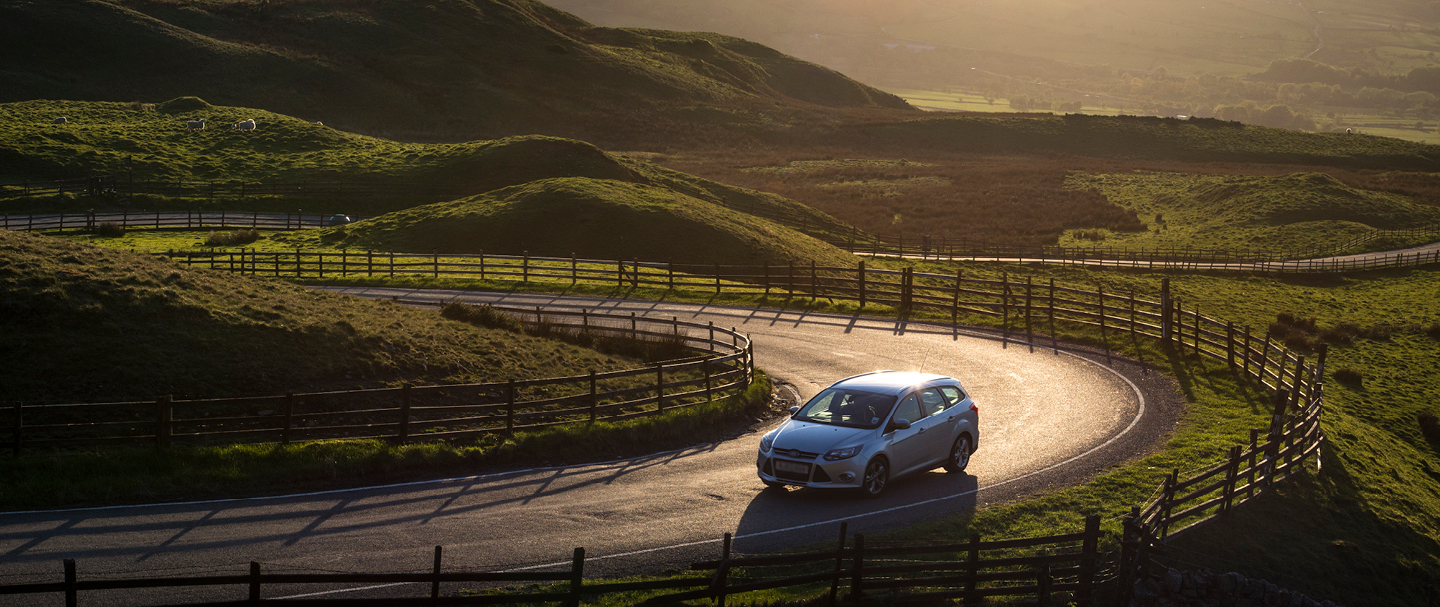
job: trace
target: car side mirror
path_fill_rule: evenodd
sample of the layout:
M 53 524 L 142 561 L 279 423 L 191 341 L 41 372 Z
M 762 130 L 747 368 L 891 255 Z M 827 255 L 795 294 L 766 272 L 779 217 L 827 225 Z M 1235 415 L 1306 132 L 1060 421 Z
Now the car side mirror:
M 789 412 L 792 418 L 798 412 L 800 408 L 797 406 L 793 406 L 789 408 Z
M 898 418 L 891 421 L 889 425 L 889 430 L 901 430 L 908 429 L 912 426 L 910 421 L 902 418 Z

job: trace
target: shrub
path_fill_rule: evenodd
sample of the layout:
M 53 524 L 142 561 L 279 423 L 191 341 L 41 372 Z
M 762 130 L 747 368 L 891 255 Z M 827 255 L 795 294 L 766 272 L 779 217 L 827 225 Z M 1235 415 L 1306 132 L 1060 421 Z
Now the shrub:
M 1435 339 L 1440 340 L 1440 322 L 1435 322 L 1426 327 L 1425 330 L 1426 334 Z
M 1312 338 L 1303 333 L 1292 333 L 1284 339 L 1285 345 L 1293 350 L 1318 350 L 1320 344 L 1320 340 Z
M 1322 330 L 1319 338 L 1328 343 L 1341 344 L 1349 344 L 1362 333 L 1363 329 L 1354 323 L 1344 322 Z
M 97 235 L 107 237 L 120 237 L 125 235 L 125 227 L 119 223 L 113 222 L 101 222 L 96 228 Z
M 1429 441 L 1433 443 L 1440 443 L 1440 418 L 1434 413 L 1429 411 L 1425 411 L 1418 414 L 1418 422 L 1424 437 Z
M 1338 381 L 1345 384 L 1356 385 L 1361 385 L 1363 382 L 1363 375 L 1359 370 L 1348 367 L 1342 367 L 1334 372 L 1333 377 Z
M 520 320 L 489 305 L 481 305 L 477 306 L 456 301 L 452 301 L 444 305 L 440 311 L 442 317 L 449 319 L 481 326 L 518 333 L 523 332 L 523 326 Z
M 228 232 L 210 232 L 208 237 L 204 244 L 211 247 L 220 247 L 237 246 L 252 243 L 259 239 L 260 235 L 258 229 L 244 229 L 240 229 Z

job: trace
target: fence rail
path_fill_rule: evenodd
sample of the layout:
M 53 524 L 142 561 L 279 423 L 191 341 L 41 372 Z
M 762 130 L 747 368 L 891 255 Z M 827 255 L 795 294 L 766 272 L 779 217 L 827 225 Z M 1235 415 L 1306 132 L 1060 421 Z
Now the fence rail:
M 175 400 L 169 395 L 143 402 L 12 405 L 11 448 L 15 455 L 25 449 L 90 445 L 154 444 L 162 447 L 180 443 L 289 442 L 330 438 L 384 438 L 402 443 L 538 429 L 555 425 L 623 420 L 711 402 L 742 392 L 754 379 L 752 346 L 747 337 L 736 330 L 674 319 L 668 321 L 609 313 L 529 310 L 496 308 L 516 316 L 529 330 L 572 331 L 637 339 L 675 339 L 697 355 L 640 368 L 564 377 L 459 385 L 421 386 L 231 398 Z
M 265 573 L 260 563 L 251 561 L 247 572 L 204 576 L 82 580 L 76 560 L 63 560 L 63 579 L 57 582 L 0 585 L 0 595 L 61 595 L 67 607 L 79 607 L 81 592 L 208 586 L 233 588 L 241 598 L 183 603 L 190 606 L 261 605 L 266 587 L 283 586 L 283 592 L 302 596 L 284 600 L 288 604 L 480 605 L 557 602 L 570 607 L 612 594 L 642 591 L 681 591 L 651 596 L 641 604 L 659 605 L 709 598 L 722 607 L 728 597 L 758 590 L 792 587 L 812 587 L 822 592 L 828 584 L 830 605 L 838 603 L 842 586 L 847 589 L 845 600 L 854 601 L 880 593 L 892 593 L 900 603 L 956 598 L 971 606 L 993 596 L 1034 596 L 1037 605 L 1092 605 L 1112 556 L 1097 550 L 1102 536 L 1099 516 L 1089 516 L 1081 533 L 1013 540 L 983 541 L 973 534 L 968 542 L 953 544 L 867 546 L 863 533 L 847 537 L 847 523 L 841 523 L 835 549 L 770 557 L 746 557 L 733 553 L 731 533 L 724 534 L 720 560 L 694 563 L 691 570 L 712 572 L 707 575 L 634 582 L 611 582 L 585 579 L 586 549 L 575 548 L 568 569 L 554 571 L 446 572 L 443 566 L 443 548 L 436 545 L 430 571 L 421 573 Z M 306 585 L 367 584 L 406 584 L 428 589 L 426 595 L 380 599 L 348 599 L 338 602 L 332 598 L 304 596 Z M 441 584 L 510 584 L 539 583 L 523 590 L 508 588 L 467 596 L 442 596 Z M 776 577 L 775 566 L 803 567 L 804 571 Z M 91 594 L 97 605 L 114 595 Z
M 914 257 L 941 260 L 1004 260 L 1064 264 L 1097 264 L 1135 268 L 1172 268 L 1304 273 L 1333 273 L 1440 263 L 1440 252 L 1368 256 L 1358 259 L 1331 259 L 1347 251 L 1383 237 L 1440 239 L 1440 226 L 1393 230 L 1374 230 L 1337 245 L 1266 253 L 1222 249 L 1186 248 L 1139 248 L 1035 246 L 1004 245 L 958 239 L 872 235 L 833 220 L 783 208 L 762 208 L 752 204 L 724 203 L 729 207 L 780 223 L 856 254 L 878 257 Z M 232 228 L 301 229 L 327 226 L 330 214 L 301 215 L 251 212 L 164 212 L 140 211 L 0 216 L 0 227 L 13 230 L 58 232 L 92 230 L 106 223 L 128 228 L 173 229 Z M 357 192 L 371 192 L 378 196 L 415 192 L 435 196 L 468 195 L 460 190 L 412 184 L 359 184 L 342 182 L 229 184 L 205 182 L 154 182 L 148 186 L 154 193 L 199 192 L 215 197 L 238 191 L 240 195 L 287 195 L 292 192 L 305 193 L 335 201 Z M 104 185 L 91 178 L 47 182 L 46 191 L 87 191 Z M 31 192 L 36 186 L 0 185 L 0 199 L 17 191 Z
M 475 194 L 474 188 L 462 184 L 423 182 L 332 181 L 205 181 L 155 180 L 137 181 L 118 179 L 109 175 L 44 181 L 25 181 L 0 184 L 0 199 L 66 193 L 84 194 L 90 196 L 148 194 L 187 198 L 221 199 L 274 198 L 299 198 L 334 200 L 383 197 L 456 198 Z

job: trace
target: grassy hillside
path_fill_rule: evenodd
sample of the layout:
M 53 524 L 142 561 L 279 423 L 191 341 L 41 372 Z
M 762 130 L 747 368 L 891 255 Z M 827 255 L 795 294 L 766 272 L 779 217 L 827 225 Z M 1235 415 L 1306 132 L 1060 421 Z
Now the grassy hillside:
M 1249 162 L 1384 169 L 1440 170 L 1440 146 L 1372 136 L 1304 132 L 1207 119 L 1182 120 L 1147 117 L 1112 117 L 1077 115 L 1055 116 L 1045 114 L 1023 117 L 989 117 L 977 116 L 926 118 L 895 123 L 858 127 L 865 135 L 894 146 L 905 144 L 943 150 L 973 152 L 1057 152 L 1085 156 L 1194 162 Z
M 429 383 L 497 381 L 504 378 L 566 375 L 579 364 L 596 368 L 621 368 L 623 361 L 559 343 L 442 319 L 438 314 L 308 290 L 284 283 L 176 266 L 161 258 L 0 230 L 0 381 L 5 387 L 5 401 L 34 403 L 149 399 L 163 393 L 194 398 L 381 386 L 405 381 Z
M 792 216 L 836 232 L 848 231 L 849 226 L 813 209 L 775 195 L 728 186 L 654 165 L 641 159 L 604 152 L 589 143 L 552 137 L 532 136 L 451 144 L 404 143 L 345 132 L 277 113 L 251 108 L 211 105 L 196 97 L 181 97 L 147 109 L 116 102 L 35 101 L 0 104 L 0 183 L 106 174 L 129 177 L 131 166 L 136 181 L 340 181 L 435 184 L 476 193 L 553 177 L 585 177 L 654 185 L 749 213 Z M 358 199 L 317 201 L 358 214 L 376 214 L 438 200 L 435 195 L 420 194 L 373 201 Z M 65 201 L 40 199 L 6 203 L 6 212 L 57 210 Z M 276 202 L 230 201 L 233 209 L 254 210 L 269 205 L 291 210 L 304 202 L 284 199 Z M 142 200 L 134 205 L 171 206 L 187 209 L 215 202 Z M 248 118 L 256 120 L 259 128 L 249 133 L 230 131 L 227 125 Z M 186 121 L 208 119 L 211 125 L 204 131 L 186 132 Z M 80 209 L 103 206 L 103 200 L 72 203 Z M 55 116 L 67 116 L 69 124 L 51 125 Z
M 492 191 L 479 196 L 399 211 L 347 226 L 277 235 L 271 238 L 310 249 L 325 246 L 411 252 L 436 250 L 442 253 L 498 252 L 516 254 L 525 251 L 537 256 L 578 256 L 602 259 L 633 259 L 687 263 L 753 264 L 815 261 L 821 265 L 853 266 L 854 256 L 789 229 L 666 188 L 618 181 L 583 178 L 556 178 Z
M 1144 173 L 1121 174 L 1077 174 L 1066 182 L 1075 189 L 1096 189 L 1109 200 L 1137 213 L 1146 229 L 1138 232 L 1110 232 L 1103 235 L 1104 246 L 1131 247 L 1197 247 L 1278 252 L 1313 246 L 1318 242 L 1338 243 L 1376 229 L 1398 229 L 1440 223 L 1440 208 L 1419 204 L 1402 195 L 1351 188 L 1328 174 L 1299 173 L 1278 177 Z M 1093 244 L 1071 235 L 1066 244 Z
M 716 106 L 743 109 L 753 104 L 908 109 L 898 97 L 859 84 L 833 71 L 744 40 L 718 35 L 601 28 L 532 0 L 461 0 L 420 5 L 401 0 L 358 3 L 339 0 L 200 0 L 86 0 L 58 3 L 13 0 L 0 4 L 0 52 L 11 58 L 0 72 L 7 83 L 0 101 L 35 99 L 140 100 L 151 102 L 192 94 L 223 104 L 263 107 L 348 129 L 399 136 L 460 140 L 534 133 L 576 135 L 623 134 L 630 129 L 655 128 L 657 119 L 696 122 L 686 108 Z

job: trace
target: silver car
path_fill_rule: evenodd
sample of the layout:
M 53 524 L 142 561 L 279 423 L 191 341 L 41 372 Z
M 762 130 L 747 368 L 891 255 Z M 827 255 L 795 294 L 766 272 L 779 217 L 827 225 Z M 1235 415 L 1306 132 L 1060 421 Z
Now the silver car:
M 792 417 L 761 439 L 757 468 L 759 476 L 768 487 L 789 485 L 822 488 L 856 488 L 864 497 L 879 497 L 892 477 L 943 467 L 954 474 L 964 470 L 978 445 L 978 407 L 956 379 L 940 375 L 889 371 L 878 371 L 847 378 L 833 384 L 801 407 L 792 408 Z

